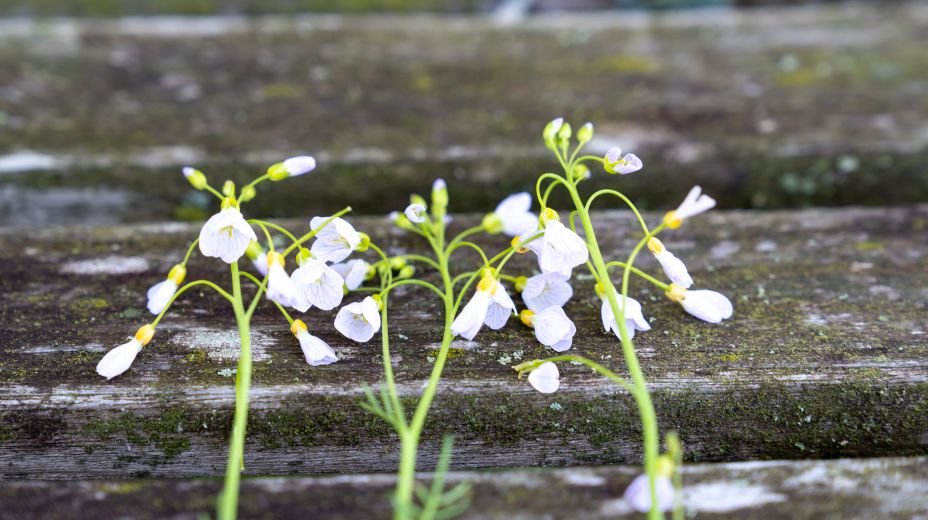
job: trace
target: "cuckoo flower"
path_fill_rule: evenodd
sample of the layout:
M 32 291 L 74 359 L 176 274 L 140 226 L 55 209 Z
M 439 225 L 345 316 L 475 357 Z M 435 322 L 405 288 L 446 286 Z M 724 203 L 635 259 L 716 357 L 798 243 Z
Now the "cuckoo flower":
M 655 490 L 658 511 L 667 512 L 673 507 L 676 492 L 673 486 L 671 478 L 674 464 L 668 456 L 664 455 L 657 459 L 657 474 L 655 480 Z M 628 505 L 638 512 L 645 513 L 651 509 L 651 497 L 648 478 L 647 474 L 640 474 L 633 480 L 624 493 L 624 498 Z
M 528 380 L 532 387 L 539 392 L 545 394 L 550 394 L 555 392 L 559 387 L 559 371 L 555 363 L 549 361 L 541 364 L 529 373 Z
M 484 273 L 473 296 L 453 321 L 451 329 L 452 335 L 459 335 L 471 341 L 480 330 L 487 319 L 491 302 L 502 307 L 500 303 L 494 301 L 494 296 L 500 285 L 492 274 Z
M 378 302 L 373 297 L 369 296 L 360 302 L 354 302 L 344 306 L 338 312 L 335 319 L 335 327 L 342 334 L 348 338 L 358 342 L 368 342 L 380 327 L 381 321 Z
M 684 263 L 665 248 L 662 242 L 656 238 L 651 238 L 647 244 L 649 249 L 660 264 L 664 272 L 672 282 L 687 290 L 694 282 L 690 276 Z
M 245 252 L 250 242 L 258 240 L 255 233 L 230 198 L 223 203 L 224 207 L 219 213 L 212 216 L 203 226 L 199 235 L 199 249 L 204 256 L 217 257 L 230 264 L 236 262 Z
M 707 195 L 702 194 L 700 186 L 694 186 L 687 195 L 685 199 L 677 209 L 666 214 L 663 219 L 664 223 L 669 227 L 674 229 L 680 227 L 685 220 L 699 214 L 707 211 L 716 205 L 716 201 Z
M 563 307 L 573 294 L 573 290 L 566 277 L 556 273 L 541 273 L 527 279 L 521 294 L 526 305 L 531 311 L 539 312 L 551 306 Z
M 311 251 L 314 257 L 323 262 L 336 263 L 345 260 L 362 242 L 362 235 L 354 229 L 352 225 L 342 218 L 335 218 L 327 225 L 319 230 L 311 247 Z M 313 217 L 309 223 L 312 230 L 319 228 L 329 219 L 325 217 Z
M 537 313 L 526 309 L 521 312 L 520 318 L 523 323 L 533 328 L 536 337 L 540 343 L 558 352 L 567 351 L 571 346 L 573 337 L 576 332 L 576 327 L 561 307 L 554 306 Z
M 111 349 L 98 363 L 96 369 L 98 374 L 108 379 L 111 379 L 123 373 L 129 369 L 136 356 L 141 349 L 150 342 L 154 334 L 154 327 L 150 324 L 146 324 L 138 329 L 133 339 L 126 343 Z
M 543 212 L 544 228 L 543 242 L 540 249 L 539 264 L 542 272 L 555 273 L 569 277 L 573 267 L 584 264 L 590 256 L 584 240 L 571 230 L 564 226 L 559 220 L 556 212 L 548 208 Z
M 418 203 L 412 203 L 405 209 L 404 213 L 409 221 L 415 224 L 421 224 L 425 222 L 427 217 L 426 207 L 422 204 Z
M 294 307 L 300 299 L 298 291 L 285 270 L 285 261 L 283 256 L 275 251 L 267 252 L 268 268 L 267 298 L 280 304 L 286 306 Z
M 710 323 L 718 323 L 731 317 L 733 313 L 733 307 L 727 297 L 717 292 L 709 290 L 688 290 L 676 284 L 671 284 L 666 294 L 670 299 L 681 304 L 685 311 L 697 318 Z
M 291 327 L 291 331 L 298 340 L 300 344 L 301 349 L 308 364 L 312 366 L 326 365 L 338 361 L 338 359 L 333 349 L 325 342 L 319 338 L 310 334 L 305 323 L 298 319 L 293 321 Z
M 511 237 L 530 233 L 538 228 L 538 217 L 530 211 L 532 203 L 532 197 L 529 193 L 524 192 L 507 196 L 497 207 L 494 212 L 485 217 L 484 224 L 489 232 L 494 233 L 502 232 Z
M 331 265 L 331 268 L 335 270 L 339 275 L 343 277 L 345 286 L 350 290 L 354 290 L 358 289 L 367 277 L 368 273 L 371 269 L 371 265 L 366 261 L 358 259 L 348 261 Z
M 617 173 L 622 175 L 632 173 L 641 170 L 643 166 L 642 162 L 636 155 L 629 153 L 622 156 L 622 150 L 616 146 L 608 150 L 604 158 L 603 163 L 605 169 L 608 173 L 615 174 Z
M 307 312 L 313 305 L 324 311 L 332 310 L 340 304 L 344 294 L 343 287 L 345 283 L 341 275 L 331 267 L 313 257 L 309 251 L 303 249 L 298 256 L 299 267 L 291 274 L 290 279 L 297 292 L 297 297 L 292 306 L 300 312 Z
M 173 266 L 165 280 L 150 287 L 147 293 L 147 307 L 150 312 L 155 315 L 160 314 L 169 303 L 174 294 L 186 276 L 186 270 L 183 265 L 178 264 Z
M 513 301 L 507 292 L 503 284 L 498 283 L 497 287 L 490 300 L 484 323 L 492 329 L 497 330 L 501 329 L 506 323 L 511 315 L 515 313 L 516 307 Z
M 649 331 L 651 327 L 647 320 L 643 317 L 641 304 L 638 301 L 630 297 L 625 298 L 625 308 L 623 312 L 623 296 L 616 291 L 615 294 L 618 306 L 624 317 L 627 331 L 629 338 L 633 338 L 636 330 L 641 331 Z M 601 317 L 604 328 L 607 331 L 611 330 L 621 340 L 620 329 L 608 299 L 602 295 Z M 600 289 L 597 293 L 603 293 Z

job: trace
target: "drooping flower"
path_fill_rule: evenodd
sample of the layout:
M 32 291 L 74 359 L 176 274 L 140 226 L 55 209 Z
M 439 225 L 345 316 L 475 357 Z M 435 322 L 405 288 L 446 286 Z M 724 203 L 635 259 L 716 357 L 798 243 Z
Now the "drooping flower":
M 306 324 L 301 320 L 297 319 L 292 322 L 291 331 L 299 341 L 301 349 L 308 364 L 312 366 L 326 365 L 338 361 L 338 357 L 332 348 L 325 342 L 319 338 L 309 333 Z
M 643 317 L 641 304 L 635 299 L 630 297 L 626 297 L 625 308 L 623 312 L 623 300 L 622 295 L 615 291 L 618 307 L 622 313 L 625 320 L 626 330 L 628 334 L 629 338 L 633 338 L 636 331 L 647 331 L 651 329 L 649 322 Z M 601 308 L 601 317 L 604 328 L 607 331 L 611 330 L 615 334 L 617 338 L 621 339 L 620 329 L 608 299 L 603 294 Z
M 542 272 L 556 273 L 569 278 L 572 268 L 584 263 L 588 260 L 589 254 L 585 241 L 571 230 L 564 226 L 558 219 L 556 212 L 548 208 L 544 212 L 545 226 L 543 240 L 540 248 L 539 265 Z M 529 247 L 534 250 L 537 246 L 533 247 L 530 242 Z
M 372 265 L 364 260 L 359 259 L 355 259 L 344 262 L 331 265 L 331 268 L 343 277 L 345 285 L 349 290 L 354 290 L 358 289 L 367 277 Z
M 556 273 L 541 273 L 527 279 L 521 294 L 526 305 L 531 311 L 539 312 L 551 306 L 563 307 L 573 294 L 573 290 L 566 277 Z
M 506 323 L 511 315 L 515 313 L 516 307 L 513 301 L 507 292 L 503 284 L 498 283 L 497 287 L 490 300 L 484 323 L 492 329 L 497 330 L 501 329 Z
M 499 286 L 498 282 L 492 274 L 484 273 L 474 294 L 452 323 L 451 332 L 456 336 L 461 336 L 469 340 L 473 339 L 486 321 L 491 302 Z
M 549 361 L 541 364 L 530 372 L 528 379 L 529 382 L 534 389 L 543 394 L 550 394 L 555 392 L 559 387 L 559 371 L 555 363 Z
M 427 217 L 426 209 L 424 205 L 417 203 L 415 203 L 408 205 L 404 212 L 405 215 L 409 221 L 416 224 L 420 224 L 425 222 Z
M 719 323 L 723 320 L 731 317 L 733 313 L 733 306 L 727 297 L 715 291 L 707 290 L 688 290 L 676 284 L 671 284 L 665 295 L 673 301 L 680 303 L 686 312 L 697 318 L 710 323 Z
M 624 493 L 624 499 L 633 509 L 644 514 L 651 509 L 651 498 L 647 474 L 639 474 L 631 483 Z M 657 507 L 662 512 L 667 512 L 673 507 L 675 492 L 670 476 L 657 476 L 655 479 L 655 490 L 657 501 Z
M 322 262 L 335 263 L 345 260 L 362 242 L 362 236 L 345 219 L 335 218 L 327 225 L 319 230 L 311 247 L 312 255 Z M 309 223 L 312 230 L 319 228 L 327 221 L 328 217 L 313 217 Z
M 530 233 L 538 228 L 538 217 L 530 211 L 532 203 L 532 196 L 528 193 L 522 192 L 508 196 L 496 207 L 495 211 L 484 219 L 484 224 L 491 233 L 501 231 L 508 236 L 516 236 Z
M 186 270 L 183 265 L 177 264 L 170 270 L 166 279 L 150 287 L 147 293 L 147 307 L 150 312 L 155 315 L 160 314 L 169 303 L 174 294 L 186 276 Z
M 571 347 L 573 338 L 576 332 L 576 327 L 561 307 L 552 306 L 538 313 L 525 309 L 520 314 L 520 318 L 523 323 L 533 328 L 536 337 L 540 343 L 558 352 L 566 351 Z
M 230 264 L 236 262 L 244 253 L 250 242 L 257 239 L 254 231 L 244 218 L 239 210 L 233 205 L 229 205 L 213 216 L 203 226 L 199 235 L 199 249 L 204 256 L 211 257 L 217 257 Z
M 270 251 L 267 253 L 268 265 L 267 298 L 284 306 L 295 307 L 300 300 L 300 296 L 295 286 L 285 270 L 285 260 L 283 256 L 275 251 Z
M 671 228 L 679 228 L 686 219 L 707 211 L 716 205 L 716 201 L 708 195 L 702 194 L 700 186 L 694 186 L 681 204 L 676 210 L 669 212 L 664 216 L 663 220 L 666 225 Z
M 270 166 L 267 171 L 268 177 L 273 181 L 279 181 L 291 177 L 299 176 L 312 171 L 316 166 L 316 161 L 314 157 L 310 156 L 295 156 Z
M 609 173 L 614 174 L 618 173 L 623 175 L 635 172 L 641 170 L 643 166 L 642 161 L 634 154 L 629 153 L 622 156 L 622 148 L 614 147 L 608 150 L 603 161 L 604 169 Z
M 357 342 L 366 342 L 370 340 L 381 325 L 381 318 L 377 301 L 373 297 L 369 296 L 360 302 L 354 302 L 344 306 L 338 312 L 335 319 L 335 327 L 343 335 Z
M 341 275 L 335 270 L 324 263 L 312 257 L 310 252 L 303 249 L 298 256 L 299 267 L 291 274 L 290 279 L 297 292 L 297 298 L 292 306 L 300 312 L 305 312 L 314 305 L 322 310 L 332 310 L 340 304 L 344 294 L 343 287 L 345 283 Z
M 665 248 L 662 242 L 656 238 L 651 238 L 648 243 L 648 248 L 661 265 L 664 272 L 672 282 L 686 289 L 687 289 L 694 283 L 690 276 L 684 263 Z
M 112 349 L 98 362 L 96 369 L 97 373 L 109 380 L 123 373 L 130 368 L 132 363 L 141 349 L 150 342 L 154 334 L 154 327 L 150 324 L 146 324 L 138 329 L 134 337 L 128 342 Z

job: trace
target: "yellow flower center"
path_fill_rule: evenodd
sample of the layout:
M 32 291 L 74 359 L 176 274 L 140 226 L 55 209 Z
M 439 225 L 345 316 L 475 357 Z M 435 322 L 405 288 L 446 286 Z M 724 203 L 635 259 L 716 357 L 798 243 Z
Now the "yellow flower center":
M 677 217 L 676 211 L 671 211 L 664 215 L 663 221 L 666 225 L 672 229 L 677 229 L 683 224 L 683 220 Z

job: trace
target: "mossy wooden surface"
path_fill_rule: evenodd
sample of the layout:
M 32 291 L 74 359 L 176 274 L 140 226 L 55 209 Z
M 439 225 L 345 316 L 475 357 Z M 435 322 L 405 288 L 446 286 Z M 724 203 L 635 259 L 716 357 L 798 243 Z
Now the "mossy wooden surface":
M 724 291 L 735 304 L 735 317 L 719 326 L 699 322 L 637 279 L 630 287 L 655 329 L 635 337 L 663 430 L 679 430 L 691 461 L 924 454 L 928 427 L 928 270 L 928 206 L 901 208 L 710 213 L 663 237 L 668 247 L 687 261 L 698 286 Z M 232 407 L 237 334 L 225 301 L 208 293 L 186 295 L 169 314 L 129 372 L 107 383 L 93 369 L 105 350 L 122 342 L 148 319 L 144 294 L 181 256 L 198 227 L 184 224 L 154 224 L 145 226 L 44 229 L 24 236 L 19 229 L 0 228 L 0 289 L 3 301 L 0 334 L 0 476 L 44 478 L 217 475 L 223 469 Z M 455 466 L 461 468 L 639 462 L 639 423 L 630 396 L 581 367 L 562 364 L 562 390 L 548 397 L 536 393 L 508 367 L 518 362 L 550 355 L 516 319 L 501 331 L 483 331 L 474 342 L 457 341 L 427 429 L 420 461 L 433 465 L 441 433 L 456 434 Z M 255 372 L 246 460 L 249 475 L 394 470 L 398 441 L 383 423 L 357 407 L 361 383 L 376 384 L 382 372 L 379 340 L 357 345 L 334 332 L 331 313 L 311 312 L 302 319 L 335 348 L 342 361 L 326 367 L 309 367 L 275 307 L 263 304 L 253 324 Z M 402 396 L 411 401 L 420 392 L 441 336 L 440 306 L 423 290 L 411 289 L 392 296 L 391 339 Z M 588 277 L 576 274 L 576 293 L 566 309 L 579 328 L 572 351 L 624 372 L 618 341 L 602 331 L 598 304 Z M 627 212 L 601 212 L 595 217 L 606 257 L 624 258 L 639 237 Z M 423 252 L 422 244 L 378 218 L 358 217 L 351 220 L 392 252 Z M 194 257 L 187 278 L 227 279 L 225 263 Z M 512 274 L 532 274 L 533 256 L 517 256 L 506 269 Z M 455 269 L 471 269 L 476 259 L 463 252 Z M 471 225 L 476 217 L 457 217 L 454 228 Z M 486 244 L 491 251 L 509 244 L 499 237 Z M 643 258 L 641 267 L 654 271 L 654 259 Z M 306 221 L 291 221 L 294 230 L 306 226 Z
M 834 518 L 853 520 L 920 518 L 928 513 L 928 459 L 923 457 L 858 460 L 782 461 L 692 465 L 684 469 L 684 503 L 688 514 L 703 518 L 809 519 Z M 465 481 L 473 483 L 472 506 L 461 518 L 468 520 L 536 520 L 637 518 L 620 497 L 639 468 L 619 466 L 485 472 L 453 472 L 447 477 L 450 485 Z M 213 479 L 196 480 L 142 480 L 65 482 L 30 481 L 0 484 L 0 518 L 20 520 L 69 517 L 77 510 L 86 518 L 130 517 L 138 519 L 173 518 L 179 520 L 195 520 L 197 513 L 209 513 L 222 483 Z M 382 519 L 389 510 L 388 498 L 393 486 L 393 476 L 365 474 L 309 478 L 251 478 L 243 481 L 240 503 L 240 518 Z
M 598 125 L 593 154 L 616 144 L 643 157 L 646 174 L 624 179 L 637 200 L 654 209 L 676 202 L 676 194 L 652 186 L 701 183 L 727 208 L 913 203 L 928 200 L 928 151 L 925 147 L 928 82 L 928 5 L 875 4 L 661 14 L 623 13 L 541 17 L 508 27 L 477 17 L 306 17 L 83 20 L 0 20 L 0 69 L 6 94 L 0 97 L 0 220 L 9 224 L 104 223 L 198 217 L 208 202 L 177 181 L 179 167 L 192 162 L 217 179 L 254 177 L 270 164 L 296 152 L 318 154 L 321 163 L 316 175 L 268 189 L 261 211 L 281 217 L 303 215 L 307 206 L 330 212 L 344 201 L 371 215 L 401 207 L 406 195 L 441 173 L 456 189 L 459 211 L 489 210 L 486 193 L 525 188 L 540 172 L 556 167 L 539 138 L 545 122 L 561 114 L 577 124 L 589 120 Z

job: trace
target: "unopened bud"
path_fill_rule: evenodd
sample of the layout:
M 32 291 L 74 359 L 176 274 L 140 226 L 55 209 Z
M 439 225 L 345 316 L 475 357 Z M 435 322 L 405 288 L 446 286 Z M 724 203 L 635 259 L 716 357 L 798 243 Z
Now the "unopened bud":
M 411 278 L 415 273 L 415 267 L 411 265 L 407 265 L 398 271 L 397 278 L 400 279 L 404 279 Z
M 592 123 L 587 122 L 578 130 L 577 134 L 577 138 L 580 143 L 584 144 L 588 142 L 592 139 L 594 132 L 594 128 Z
M 484 216 L 481 223 L 482 227 L 490 234 L 500 234 L 503 230 L 503 223 L 499 216 L 494 212 L 493 213 L 489 213 Z
M 226 180 L 222 188 L 222 194 L 228 197 L 235 197 L 235 186 L 234 182 L 230 180 Z
M 264 252 L 263 248 L 259 243 L 255 241 L 251 241 L 248 245 L 245 251 L 246 256 L 251 260 L 255 260 Z
M 191 185 L 198 190 L 202 190 L 208 185 L 205 175 L 197 169 L 187 166 L 182 169 L 182 173 Z
M 432 202 L 432 212 L 437 222 L 441 222 L 446 212 L 449 201 L 449 197 L 446 182 L 440 178 L 434 181 L 432 188 L 431 198 Z
M 389 265 L 392 270 L 397 271 L 407 266 L 407 260 L 403 257 L 391 257 L 389 260 Z
M 239 199 L 242 202 L 246 202 L 252 200 L 256 195 L 256 189 L 250 185 L 246 185 L 242 190 Z
M 366 233 L 360 232 L 359 235 L 361 239 L 358 245 L 354 250 L 358 252 L 364 252 L 368 250 L 371 244 L 371 239 Z

